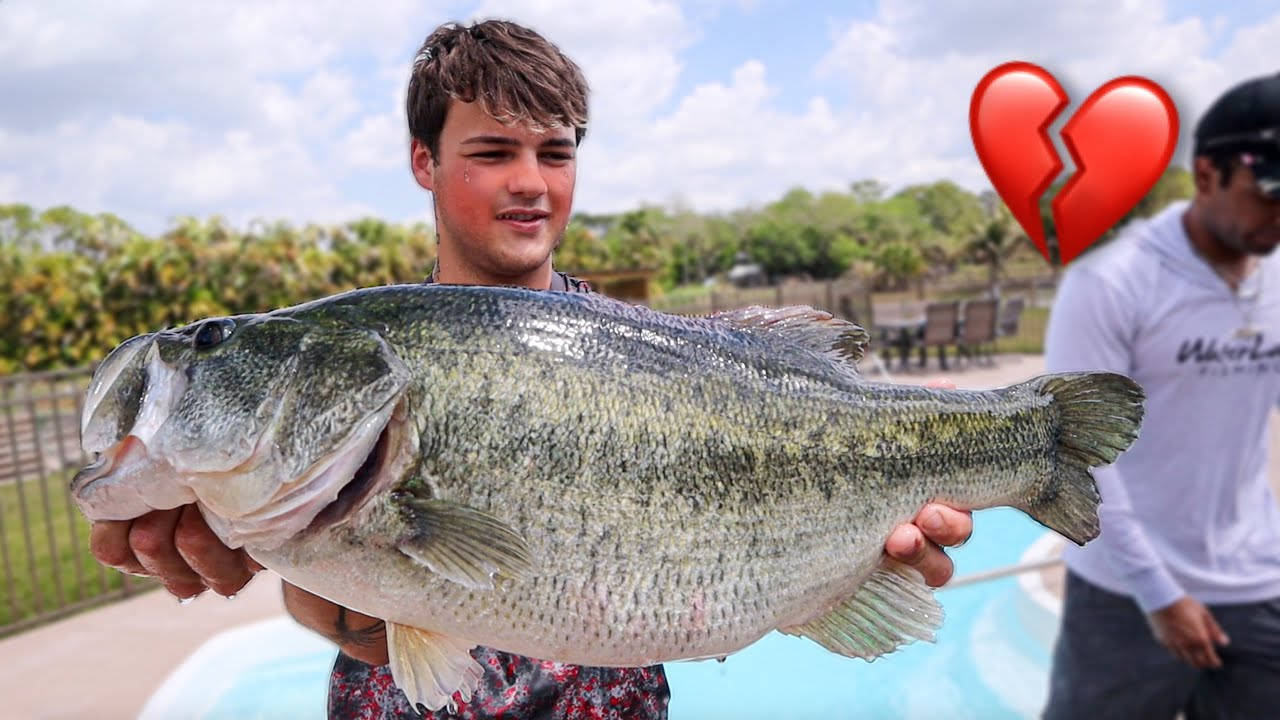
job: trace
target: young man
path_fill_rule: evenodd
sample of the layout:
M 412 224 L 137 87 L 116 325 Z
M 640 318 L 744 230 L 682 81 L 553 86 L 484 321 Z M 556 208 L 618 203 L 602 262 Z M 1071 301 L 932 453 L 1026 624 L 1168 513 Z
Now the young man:
M 1272 255 L 1280 240 L 1280 74 L 1243 82 L 1218 99 L 1196 126 L 1194 155 L 1195 198 L 1172 206 L 1069 267 L 1055 301 L 1047 334 L 1046 361 L 1050 371 L 1109 370 L 1129 375 L 1147 390 L 1146 415 L 1139 439 L 1114 465 L 1094 471 L 1103 496 L 1100 538 L 1082 548 L 1066 548 L 1068 575 L 1061 629 L 1054 657 L 1047 718 L 1163 718 L 1272 718 L 1280 714 L 1280 513 L 1267 480 L 1268 420 L 1280 396 L 1280 256 Z
M 583 291 L 582 283 L 552 270 L 552 254 L 569 220 L 576 177 L 576 152 L 587 126 L 587 86 L 577 66 L 535 32 L 506 22 L 484 22 L 465 28 L 447 24 L 429 35 L 414 63 L 407 101 L 412 174 L 434 197 L 439 260 L 432 281 L 453 284 L 517 285 L 542 290 Z M 658 718 L 666 716 L 668 688 L 661 668 L 584 668 L 519 657 L 484 647 L 472 651 L 487 671 L 474 698 L 458 708 L 460 717 L 563 718 Z M 151 513 L 130 523 L 98 523 L 93 530 L 93 548 L 98 558 L 111 566 L 159 576 L 174 595 L 189 598 L 208 587 L 225 596 L 239 590 L 259 567 L 239 551 L 229 550 L 214 537 L 192 507 Z M 356 613 L 285 583 L 286 608 L 302 624 L 333 640 L 340 648 L 331 683 L 330 717 L 420 718 L 391 680 L 382 621 Z M 920 569 L 928 583 L 937 587 L 950 579 L 952 564 L 940 547 L 965 541 L 973 528 L 969 514 L 941 506 L 929 506 L 910 524 L 897 528 L 885 547 L 889 554 Z

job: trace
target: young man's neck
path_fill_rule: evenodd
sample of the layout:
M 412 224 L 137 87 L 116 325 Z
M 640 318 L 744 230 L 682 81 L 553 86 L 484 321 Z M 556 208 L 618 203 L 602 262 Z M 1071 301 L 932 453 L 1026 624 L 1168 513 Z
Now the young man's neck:
M 537 290 L 549 290 L 552 286 L 552 266 L 550 258 L 542 265 L 530 272 L 518 275 L 501 275 L 490 273 L 467 262 L 460 254 L 455 252 L 450 243 L 443 241 L 438 244 L 438 256 L 432 279 L 437 283 L 454 284 L 526 287 Z
M 1184 213 L 1182 219 L 1183 225 L 1194 250 L 1220 275 L 1234 288 L 1242 278 L 1249 274 L 1256 264 L 1257 258 L 1248 254 L 1223 246 L 1214 236 L 1203 219 L 1203 209 L 1193 202 Z

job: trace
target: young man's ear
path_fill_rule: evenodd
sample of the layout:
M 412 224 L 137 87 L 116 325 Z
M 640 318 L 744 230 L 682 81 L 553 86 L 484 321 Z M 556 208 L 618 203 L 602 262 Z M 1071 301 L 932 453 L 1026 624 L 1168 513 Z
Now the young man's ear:
M 1192 170 L 1193 180 L 1197 193 L 1206 194 L 1210 192 L 1216 181 L 1219 172 L 1208 156 L 1200 155 L 1193 158 Z
M 411 166 L 413 174 L 418 184 L 423 188 L 429 191 L 434 191 L 434 169 L 433 158 L 430 150 L 427 146 L 414 138 L 411 142 Z

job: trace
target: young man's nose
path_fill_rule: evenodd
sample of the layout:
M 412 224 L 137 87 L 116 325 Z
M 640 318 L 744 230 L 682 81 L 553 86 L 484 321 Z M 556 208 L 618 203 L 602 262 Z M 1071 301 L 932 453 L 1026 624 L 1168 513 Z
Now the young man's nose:
M 514 164 L 508 180 L 508 191 L 514 195 L 535 196 L 545 194 L 547 190 L 547 184 L 541 173 L 541 168 L 536 156 L 525 157 L 521 156 Z

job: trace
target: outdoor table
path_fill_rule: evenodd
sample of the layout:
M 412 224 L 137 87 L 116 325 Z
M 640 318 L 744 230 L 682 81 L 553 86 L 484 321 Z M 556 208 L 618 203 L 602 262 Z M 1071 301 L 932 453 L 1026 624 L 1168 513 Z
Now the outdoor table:
M 875 326 L 878 336 L 884 339 L 887 345 L 898 347 L 902 369 L 907 369 L 909 365 L 909 358 L 911 350 L 922 333 L 925 326 L 925 315 L 921 315 L 908 318 L 889 320 L 876 321 Z

